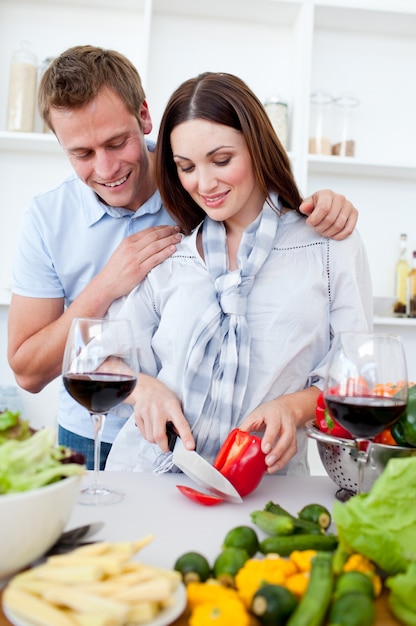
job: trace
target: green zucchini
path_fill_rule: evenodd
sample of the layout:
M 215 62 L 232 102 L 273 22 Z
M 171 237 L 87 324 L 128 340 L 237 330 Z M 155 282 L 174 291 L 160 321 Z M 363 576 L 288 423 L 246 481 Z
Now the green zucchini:
M 324 534 L 324 529 L 317 523 L 294 516 L 278 504 L 273 502 L 274 501 L 270 501 L 265 504 L 264 510 L 272 513 L 278 515 L 285 515 L 293 521 L 294 525 L 294 533 L 320 534 Z
M 338 599 L 342 595 L 353 592 L 357 592 L 364 593 L 369 596 L 371 600 L 374 600 L 375 594 L 373 581 L 371 575 L 365 573 L 360 571 L 345 571 L 336 577 L 335 587 L 333 595 L 334 599 Z
M 234 585 L 234 579 L 237 573 L 249 558 L 247 551 L 241 548 L 229 547 L 228 548 L 224 548 L 215 560 L 213 567 L 213 573 L 215 578 L 221 582 L 224 586 L 233 587 Z
M 327 508 L 320 504 L 314 504 L 316 503 L 307 505 L 301 509 L 298 514 L 298 517 L 303 520 L 318 524 L 325 531 L 330 525 L 332 520 L 331 515 Z
M 176 561 L 174 565 L 175 570 L 181 573 L 184 583 L 187 584 L 190 582 L 205 582 L 211 574 L 211 568 L 205 556 L 197 552 L 192 551 L 182 554 Z
M 284 626 L 290 616 L 296 608 L 298 601 L 295 596 L 290 590 L 283 586 L 265 583 L 259 588 L 253 597 L 251 604 L 250 610 L 256 617 L 259 622 L 264 626 Z
M 260 541 L 259 548 L 260 552 L 264 554 L 276 553 L 282 556 L 289 556 L 292 551 L 297 550 L 313 550 L 331 552 L 335 550 L 338 544 L 338 539 L 337 535 L 333 534 L 318 535 L 314 534 L 295 534 L 288 536 L 271 536 Z
M 334 580 L 334 576 L 332 568 L 332 554 L 328 552 L 318 552 L 311 562 L 311 569 L 309 583 L 305 592 L 294 611 L 287 622 L 287 626 L 320 626 L 324 623 L 326 614 L 331 603 Z
M 342 574 L 343 570 L 345 564 L 351 554 L 351 551 L 345 547 L 342 543 L 339 543 L 336 548 L 334 555 L 333 562 L 333 569 L 336 576 Z
M 271 536 L 290 535 L 294 533 L 295 528 L 293 520 L 284 515 L 276 515 L 268 511 L 262 510 L 255 510 L 250 515 L 252 522 L 267 534 Z
M 328 623 L 329 626 L 374 626 L 376 619 L 376 613 L 374 603 L 372 599 L 368 593 L 356 591 L 352 591 L 347 593 L 343 594 L 333 601 L 330 609 Z

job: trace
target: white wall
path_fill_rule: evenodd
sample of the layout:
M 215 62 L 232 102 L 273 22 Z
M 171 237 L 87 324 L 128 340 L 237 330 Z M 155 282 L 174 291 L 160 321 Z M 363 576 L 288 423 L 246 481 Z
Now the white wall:
M 35 394 L 31 394 L 22 390 L 18 390 L 23 404 L 23 417 L 29 420 L 34 429 L 46 426 L 54 426 L 56 422 L 57 398 L 57 394 L 58 380 L 51 382 L 42 392 Z M 5 306 L 0 306 L 0 386 L 16 385 L 13 373 L 10 368 L 7 362 L 7 318 L 8 308 Z

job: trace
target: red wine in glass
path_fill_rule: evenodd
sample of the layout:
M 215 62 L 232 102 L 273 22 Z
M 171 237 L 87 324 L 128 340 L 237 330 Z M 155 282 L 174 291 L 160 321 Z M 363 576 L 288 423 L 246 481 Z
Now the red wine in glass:
M 114 374 L 91 372 L 93 373 L 75 374 L 68 373 L 63 376 L 63 380 L 65 387 L 72 397 L 91 412 L 96 413 L 108 413 L 111 408 L 124 401 L 130 394 L 135 386 L 136 380 L 135 376 L 130 376 L 123 374 Z
M 111 319 L 75 318 L 72 323 L 66 344 L 62 368 L 63 385 L 71 396 L 90 412 L 94 439 L 94 483 L 81 491 L 79 502 L 86 504 L 112 504 L 120 501 L 123 497 L 122 493 L 103 486 L 100 479 L 100 459 L 101 439 L 106 417 L 109 411 L 126 400 L 135 387 L 138 369 L 137 350 L 131 325 L 128 320 L 115 318 Z
M 367 332 L 340 332 L 335 336 L 329 355 L 324 391 L 325 404 L 331 417 L 349 431 L 356 441 L 357 449 L 358 472 L 357 487 L 359 494 L 363 483 L 363 474 L 368 458 L 368 452 L 371 440 L 398 420 L 407 407 L 408 384 L 406 359 L 401 339 L 399 335 Z M 389 389 L 388 393 L 382 389 Z
M 325 401 L 331 416 L 355 437 L 360 438 L 372 438 L 379 434 L 397 421 L 406 409 L 406 402 L 392 398 L 386 397 L 370 396 L 339 396 L 330 394 L 326 396 Z

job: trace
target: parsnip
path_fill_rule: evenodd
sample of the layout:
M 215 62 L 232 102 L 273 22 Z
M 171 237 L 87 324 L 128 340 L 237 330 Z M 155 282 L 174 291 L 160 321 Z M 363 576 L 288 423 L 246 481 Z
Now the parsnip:
M 43 592 L 42 597 L 47 601 L 54 604 L 68 607 L 78 612 L 83 613 L 98 614 L 103 613 L 118 619 L 121 624 L 125 621 L 129 608 L 128 604 L 114 599 L 110 599 L 97 596 L 93 596 L 84 592 L 81 587 L 77 588 L 60 585 L 49 585 L 47 589 Z
M 152 601 L 162 601 L 171 595 L 171 586 L 168 579 L 161 576 L 160 577 L 151 579 L 140 584 L 130 586 L 122 589 L 113 596 L 116 601 L 132 603 L 139 602 L 147 600 Z
M 38 624 L 42 626 L 76 626 L 76 622 L 65 614 L 66 613 L 40 598 L 14 586 L 8 586 L 4 592 L 3 596 L 3 600 L 9 609 L 13 611 L 16 615 L 32 624 Z
M 132 626 L 146 623 L 154 619 L 161 611 L 175 604 L 174 593 L 181 581 L 180 572 L 142 564 L 130 558 L 154 538 L 150 535 L 139 541 L 131 542 L 104 542 L 81 547 L 68 554 L 50 557 L 44 564 L 19 574 L 9 583 L 4 592 L 4 604 L 23 619 L 38 626 Z
M 104 575 L 104 571 L 94 560 L 90 563 L 85 563 L 80 565 L 69 563 L 67 567 L 52 567 L 47 564 L 40 566 L 34 570 L 34 577 L 39 580 L 49 581 L 53 583 L 58 581 L 62 583 L 71 584 L 76 584 L 101 580 Z

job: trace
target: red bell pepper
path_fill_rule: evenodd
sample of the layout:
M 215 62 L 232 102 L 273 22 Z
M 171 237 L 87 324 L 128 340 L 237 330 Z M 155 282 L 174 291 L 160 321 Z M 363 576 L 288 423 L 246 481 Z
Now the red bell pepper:
M 206 506 L 211 506 L 219 504 L 225 501 L 223 498 L 210 494 L 204 493 L 190 487 L 182 485 L 175 485 L 181 493 L 188 498 L 193 501 Z
M 261 449 L 261 438 L 236 428 L 229 433 L 214 462 L 214 467 L 222 473 L 233 485 L 242 497 L 247 495 L 256 489 L 262 478 L 267 468 L 265 461 L 265 455 Z
M 326 407 L 323 392 L 321 392 L 317 399 L 316 409 L 315 413 L 318 426 L 321 431 L 327 434 L 337 437 L 352 439 L 353 437 L 350 432 L 345 429 L 330 416 Z

